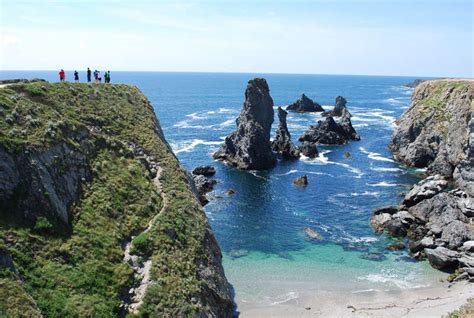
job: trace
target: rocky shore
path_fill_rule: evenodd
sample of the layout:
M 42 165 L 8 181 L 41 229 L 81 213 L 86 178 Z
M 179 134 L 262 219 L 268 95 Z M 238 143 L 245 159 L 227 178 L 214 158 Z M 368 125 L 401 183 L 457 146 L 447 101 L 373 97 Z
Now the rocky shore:
M 399 118 L 390 146 L 395 158 L 408 166 L 427 169 L 430 176 L 415 184 L 405 196 L 400 206 L 375 209 L 371 222 L 375 229 L 380 232 L 384 231 L 393 236 L 403 237 L 407 236 L 410 242 L 409 248 L 413 256 L 420 259 L 426 257 L 432 266 L 441 270 L 454 273 L 451 279 L 456 281 L 466 279 L 474 282 L 474 175 L 471 169 L 474 158 L 474 120 L 473 116 L 474 80 L 436 80 L 419 83 L 413 94 L 411 107 Z

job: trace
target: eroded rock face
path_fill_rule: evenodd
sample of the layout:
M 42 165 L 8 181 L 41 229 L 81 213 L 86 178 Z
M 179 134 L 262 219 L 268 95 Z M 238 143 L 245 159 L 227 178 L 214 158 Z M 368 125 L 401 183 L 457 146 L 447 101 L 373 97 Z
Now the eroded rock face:
M 321 105 L 320 105 L 309 98 L 304 94 L 302 94 L 302 96 L 294 103 L 287 106 L 286 110 L 300 112 L 323 112 L 324 110 Z
M 471 106 L 474 95 L 474 81 L 437 80 L 424 82 L 417 87 L 412 96 L 412 105 L 399 119 L 389 147 L 397 160 L 401 161 L 409 166 L 420 167 L 427 167 L 430 172 L 450 177 L 457 166 L 462 162 L 468 160 L 472 152 L 469 137 L 474 124 L 470 122 L 473 110 Z
M 240 169 L 249 170 L 261 170 L 268 169 L 274 166 L 276 162 L 275 154 L 271 151 L 270 133 L 274 115 L 273 106 L 273 101 L 269 93 L 269 88 L 265 79 L 261 78 L 257 78 L 248 82 L 243 109 L 236 121 L 237 129 L 230 136 L 226 137 L 224 145 L 212 156 L 216 159 L 224 161 L 227 163 Z
M 272 143 L 272 148 L 274 152 L 281 154 L 285 158 L 296 159 L 300 157 L 300 153 L 298 149 L 294 146 L 291 140 L 291 136 L 288 130 L 287 125 L 286 118 L 288 113 L 280 107 L 278 107 L 279 126 L 277 130 L 276 136 Z
M 384 217 L 374 215 L 378 231 L 386 231 L 393 235 L 407 235 L 410 240 L 409 248 L 415 257 L 420 258 L 427 257 L 432 266 L 445 271 L 474 266 L 474 259 L 470 245 L 474 238 L 474 227 L 472 226 L 474 214 L 474 176 L 471 171 L 474 149 L 474 122 L 472 118 L 474 81 L 460 80 L 425 81 L 416 88 L 412 98 L 412 105 L 399 120 L 390 145 L 395 158 L 410 166 L 427 168 L 431 176 L 414 185 L 404 198 L 398 212 L 392 215 L 383 213 Z M 474 272 L 465 271 L 463 275 L 470 279 L 474 279 Z M 449 186 L 456 188 L 448 191 Z
M 74 149 L 65 143 L 59 143 L 46 149 L 33 150 L 18 154 L 9 153 L 4 149 L 0 147 L 0 210 L 18 221 L 33 224 L 39 216 L 44 216 L 51 220 L 56 220 L 69 228 L 70 217 L 69 212 L 70 206 L 79 199 L 82 182 L 91 177 L 91 170 L 88 163 L 88 155 L 94 151 L 94 146 L 87 140 L 88 132 L 83 130 L 74 137 L 81 145 L 81 149 Z

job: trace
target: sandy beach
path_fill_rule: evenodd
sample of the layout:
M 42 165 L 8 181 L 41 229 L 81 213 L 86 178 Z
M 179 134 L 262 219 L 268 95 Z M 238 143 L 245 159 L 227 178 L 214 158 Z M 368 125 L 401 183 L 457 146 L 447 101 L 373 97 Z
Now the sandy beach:
M 240 317 L 442 317 L 462 306 L 468 299 L 474 297 L 474 286 L 466 281 L 454 284 L 447 283 L 442 286 L 431 288 L 420 288 L 386 292 L 374 291 L 351 293 L 319 293 L 311 295 L 306 295 L 267 307 L 251 307 L 244 303 L 239 304 Z

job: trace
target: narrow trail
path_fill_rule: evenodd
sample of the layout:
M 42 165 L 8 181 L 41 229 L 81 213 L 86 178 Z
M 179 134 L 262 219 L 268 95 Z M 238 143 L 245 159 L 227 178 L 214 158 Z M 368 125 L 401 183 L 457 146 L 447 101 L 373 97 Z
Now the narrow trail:
M 125 304 L 127 311 L 133 314 L 138 314 L 139 307 L 142 305 L 148 286 L 153 284 L 150 274 L 152 266 L 152 261 L 145 257 L 140 262 L 139 256 L 131 254 L 130 252 L 132 245 L 132 238 L 130 241 L 126 243 L 123 261 L 131 266 L 135 273 L 135 280 L 139 282 L 138 286 L 132 287 L 129 291 L 130 302 Z M 162 207 L 158 213 L 150 220 L 146 229 L 141 233 L 139 235 L 150 231 L 157 218 L 168 206 L 168 201 L 166 196 L 164 195 L 163 188 L 160 178 L 163 170 L 160 166 L 156 165 L 157 172 L 153 182 L 160 194 L 162 199 Z

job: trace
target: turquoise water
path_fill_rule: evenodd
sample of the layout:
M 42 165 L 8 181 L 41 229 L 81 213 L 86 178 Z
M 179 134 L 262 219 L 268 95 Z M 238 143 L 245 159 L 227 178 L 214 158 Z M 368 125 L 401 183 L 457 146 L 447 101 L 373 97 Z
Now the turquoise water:
M 210 195 L 211 201 L 205 209 L 217 238 L 223 250 L 225 271 L 236 292 L 238 305 L 265 306 L 300 297 L 303 293 L 329 291 L 396 290 L 434 285 L 442 275 L 428 266 L 427 262 L 418 263 L 409 258 L 406 250 L 393 252 L 385 248 L 394 241 L 374 233 L 368 221 L 374 208 L 399 203 L 401 192 L 407 191 L 417 179 L 412 173 L 392 160 L 387 148 L 394 126 L 393 121 L 409 106 L 411 91 L 401 86 L 415 78 L 399 77 L 258 74 L 149 73 L 112 72 L 112 82 L 133 83 L 144 92 L 153 104 L 169 143 L 184 166 L 189 169 L 202 164 L 216 165 L 218 185 Z M 338 94 L 347 98 L 354 126 L 361 137 L 361 141 L 335 147 L 319 147 L 320 158 L 281 162 L 272 170 L 260 172 L 239 171 L 212 160 L 211 155 L 235 127 L 235 119 L 241 110 L 246 82 L 257 75 L 267 79 L 276 106 L 290 104 L 303 93 L 329 109 Z M 289 113 L 288 126 L 294 141 L 310 125 L 320 118 L 318 114 L 303 114 Z M 56 72 L 1 72 L 0 78 L 35 77 L 56 81 Z M 308 241 L 303 232 L 304 227 L 310 227 L 322 235 L 323 241 Z M 309 185 L 304 188 L 293 187 L 292 180 L 303 173 L 309 176 Z M 228 189 L 235 189 L 235 195 L 229 197 L 224 194 Z M 351 152 L 351 158 L 344 159 L 344 152 Z

